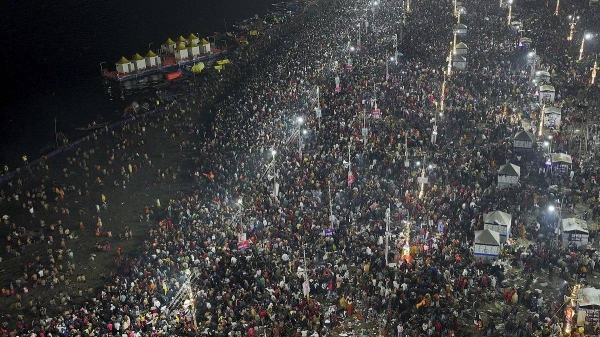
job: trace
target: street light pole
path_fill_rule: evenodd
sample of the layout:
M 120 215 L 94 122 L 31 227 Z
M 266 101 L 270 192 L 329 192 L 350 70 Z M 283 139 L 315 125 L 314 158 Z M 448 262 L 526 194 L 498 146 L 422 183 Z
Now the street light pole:
M 388 208 L 386 210 L 386 218 L 385 223 L 386 221 L 385 240 L 385 263 L 386 267 L 388 266 L 389 246 L 390 227 L 391 217 L 391 204 L 388 204 Z
M 148 50 L 151 50 L 151 45 L 154 43 L 152 42 L 148 44 Z
M 596 77 L 597 73 L 597 69 L 598 71 L 599 69 L 597 61 L 597 55 L 595 60 L 593 68 L 590 69 L 592 70 L 591 77 L 591 84 L 593 85 L 595 82 Z
M 106 62 L 100 62 L 100 65 L 101 75 L 104 74 L 103 64 L 106 64 Z
M 510 27 L 512 16 L 512 8 L 513 0 L 509 0 L 509 10 L 508 14 L 507 25 L 509 25 Z
M 559 8 L 560 0 L 557 0 L 556 5 L 555 13 L 554 13 L 557 17 L 559 14 Z
M 581 61 L 583 57 L 584 48 L 586 39 L 589 39 L 593 36 L 589 33 L 587 33 L 583 36 L 581 45 L 580 50 L 578 61 Z

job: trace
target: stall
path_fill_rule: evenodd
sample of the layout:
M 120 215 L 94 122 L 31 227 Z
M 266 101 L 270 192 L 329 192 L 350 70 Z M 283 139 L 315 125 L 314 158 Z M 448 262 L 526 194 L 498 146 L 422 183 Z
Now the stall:
M 117 73 L 122 74 L 126 74 L 131 72 L 134 71 L 134 67 L 132 63 L 127 59 L 123 57 L 115 63 Z
M 539 100 L 540 104 L 547 103 L 553 103 L 555 99 L 555 88 L 551 85 L 541 85 L 539 89 Z
M 539 70 L 535 72 L 535 80 L 539 83 L 549 83 L 551 76 L 549 72 L 545 70 Z
M 461 42 L 456 45 L 456 55 L 466 55 L 468 52 L 468 48 L 466 44 L 462 42 Z
M 467 61 L 465 57 L 461 55 L 454 55 L 452 59 L 453 59 L 453 67 L 458 70 L 465 70 Z
M 500 237 L 500 243 L 505 243 L 510 236 L 512 217 L 509 213 L 504 212 L 500 211 L 493 211 L 483 215 L 484 229 L 496 232 L 498 232 Z
M 520 167 L 511 163 L 506 164 L 501 166 L 498 172 L 498 188 L 503 189 L 519 183 L 520 173 Z
M 571 166 L 572 164 L 572 158 L 570 155 L 563 153 L 552 153 L 550 156 L 550 163 L 546 163 L 551 166 L 552 170 L 562 171 L 566 173 Z
M 574 245 L 577 247 L 584 246 L 588 245 L 589 230 L 586 221 L 581 219 L 575 218 L 566 218 L 561 220 L 561 228 L 562 242 L 563 246 L 569 246 Z
M 546 106 L 543 111 L 544 115 L 544 126 L 550 128 L 559 129 L 561 124 L 561 108 L 553 106 Z
M 577 326 L 594 325 L 599 322 L 600 318 L 600 290 L 595 288 L 587 287 L 589 288 L 582 288 L 577 291 L 576 309 L 577 317 Z
M 133 62 L 132 63 L 134 66 L 135 71 L 140 71 L 146 69 L 146 63 L 144 58 L 138 53 L 136 53 L 132 58 Z
M 458 35 L 466 35 L 468 30 L 466 25 L 459 23 L 455 25 L 454 24 L 453 31 Z
M 513 146 L 516 151 L 533 151 L 535 139 L 535 137 L 532 133 L 525 131 L 520 131 L 515 134 L 513 142 Z
M 473 254 L 476 261 L 483 260 L 481 261 L 491 263 L 498 259 L 500 251 L 500 238 L 498 232 L 493 231 L 487 230 L 480 230 L 473 232 L 475 233 L 474 250 Z

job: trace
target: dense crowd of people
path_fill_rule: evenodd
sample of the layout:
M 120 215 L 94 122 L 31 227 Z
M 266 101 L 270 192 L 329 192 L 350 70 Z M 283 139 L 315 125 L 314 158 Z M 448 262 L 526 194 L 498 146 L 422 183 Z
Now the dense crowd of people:
M 507 9 L 496 4 L 466 1 L 461 19 L 468 27 L 468 34 L 458 39 L 468 44 L 467 69 L 445 74 L 454 23 L 453 2 L 412 1 L 409 13 L 405 3 L 393 1 L 318 1 L 306 4 L 284 24 L 263 30 L 259 39 L 232 54 L 229 69 L 172 104 L 158 114 L 93 134 L 66 158 L 59 170 L 43 163 L 15 176 L 1 192 L 1 205 L 8 205 L 14 214 L 24 213 L 40 226 L 31 230 L 13 221 L 13 214 L 4 215 L 3 226 L 10 227 L 3 262 L 24 264 L 24 274 L 3 285 L 2 295 L 15 300 L 10 311 L 27 309 L 34 319 L 6 315 L 0 334 L 14 337 L 30 332 L 38 336 L 259 336 L 332 335 L 346 329 L 358 335 L 411 336 L 561 336 L 564 286 L 560 294 L 538 292 L 535 275 L 548 274 L 570 281 L 593 271 L 598 257 L 563 246 L 555 233 L 559 215 L 547 211 L 547 205 L 564 205 L 562 215 L 590 210 L 593 219 L 598 214 L 596 169 L 592 140 L 568 135 L 587 120 L 580 106 L 595 107 L 586 66 L 576 63 L 565 36 L 569 23 L 540 4 L 514 4 L 541 59 L 536 69 L 549 69 L 564 114 L 561 129 L 543 131 L 552 135 L 553 152 L 566 152 L 573 155 L 573 165 L 565 170 L 546 166 L 546 149 L 518 152 L 513 149 L 512 136 L 520 130 L 536 131 L 540 107 L 531 109 L 537 98 L 527 57 L 531 50 L 519 45 L 520 33 L 506 24 Z M 102 192 L 107 189 L 128 191 L 132 198 L 164 185 L 176 186 L 179 181 L 192 182 L 192 187 L 159 197 L 133 222 L 114 233 L 102 224 L 111 205 Z M 512 214 L 512 231 L 499 260 L 486 263 L 473 257 L 474 230 L 483 229 L 483 215 L 496 209 Z M 86 268 L 72 262 L 84 244 L 79 237 L 92 225 L 97 253 L 114 255 L 115 272 L 102 273 L 107 282 L 100 292 L 92 288 L 69 293 L 70 283 L 86 285 Z M 496 188 L 497 168 L 509 161 L 521 167 L 520 184 L 504 189 Z M 148 133 L 160 134 L 174 153 L 158 152 L 148 146 Z M 115 246 L 127 238 L 142 242 L 136 253 L 122 254 Z M 28 294 L 33 287 L 60 291 L 46 303 Z M 142 192 L 129 188 L 138 174 L 153 171 Z M 599 22 L 597 9 L 585 7 L 577 9 L 587 22 Z M 96 198 L 92 210 L 62 200 Z M 94 223 L 72 224 L 71 212 L 94 219 Z M 209 107 L 215 116 L 211 124 L 196 123 Z M 494 314 L 481 309 L 490 303 L 507 304 Z M 189 159 L 190 168 L 164 158 Z M 26 191 L 28 179 L 43 183 Z M 429 182 L 422 186 L 416 178 L 425 174 Z M 380 108 L 381 118 L 372 117 L 371 110 Z M 525 279 L 523 284 L 513 282 L 516 273 Z M 82 185 L 66 183 L 75 179 L 87 182 Z M 60 172 L 49 179 L 50 169 Z

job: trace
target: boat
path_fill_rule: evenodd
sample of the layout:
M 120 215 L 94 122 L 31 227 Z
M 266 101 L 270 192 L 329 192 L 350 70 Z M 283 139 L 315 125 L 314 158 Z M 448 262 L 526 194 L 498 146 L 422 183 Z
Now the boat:
M 98 124 L 95 122 L 91 123 L 93 124 L 88 124 L 88 126 L 86 127 L 80 127 L 76 128 L 76 130 L 81 131 L 87 131 L 99 129 L 104 127 L 105 126 L 106 126 L 110 123 L 108 122 Z
M 177 72 L 167 73 L 166 75 L 166 79 L 170 81 L 174 80 L 178 78 L 182 77 L 182 72 L 180 71 L 175 71 Z

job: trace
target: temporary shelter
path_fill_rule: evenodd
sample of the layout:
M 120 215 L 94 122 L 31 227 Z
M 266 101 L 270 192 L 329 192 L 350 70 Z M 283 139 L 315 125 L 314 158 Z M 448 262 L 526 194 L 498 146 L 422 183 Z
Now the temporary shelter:
M 530 49 L 532 43 L 532 39 L 527 37 L 521 37 L 519 41 L 519 47 L 521 47 L 523 49 Z
M 188 58 L 188 51 L 186 47 L 183 43 L 180 43 L 175 50 L 175 58 L 179 61 L 184 60 Z
M 124 74 L 130 73 L 134 70 L 134 66 L 133 65 L 129 60 L 124 57 L 123 57 L 115 63 L 116 67 L 117 73 Z
M 599 322 L 600 318 L 600 290 L 595 288 L 587 287 L 589 288 L 582 288 L 577 291 L 576 305 L 577 319 L 577 326 L 592 325 L 592 326 Z
M 152 50 L 149 50 L 145 57 L 146 66 L 149 67 L 161 66 L 161 60 L 159 56 L 155 54 Z
M 466 67 L 466 62 L 467 64 L 466 58 L 462 55 L 454 55 L 452 59 L 453 63 L 453 67 L 458 70 L 464 70 Z
M 493 211 L 483 215 L 484 225 L 484 229 L 496 232 L 498 232 L 500 237 L 500 242 L 502 243 L 506 242 L 510 235 L 512 218 L 510 214 L 505 212 L 499 211 Z
M 456 55 L 466 55 L 468 52 L 468 48 L 466 44 L 462 42 L 461 42 L 456 45 Z
M 553 106 L 548 106 L 544 108 L 544 126 L 548 127 L 552 127 L 556 129 L 560 128 L 561 122 L 561 108 L 560 108 Z
M 467 34 L 468 29 L 466 25 L 459 23 L 455 25 L 454 24 L 453 31 L 458 35 L 463 35 Z
M 572 159 L 570 155 L 563 153 L 553 153 L 552 152 L 551 157 L 552 164 L 572 165 Z
M 520 173 L 520 167 L 511 163 L 508 163 L 501 166 L 498 172 L 498 188 L 502 189 L 519 183 Z
M 161 46 L 161 49 L 165 52 L 172 53 L 175 51 L 176 45 L 176 44 L 172 39 L 168 38 L 166 42 Z
M 200 52 L 204 54 L 209 54 L 211 50 L 210 48 L 210 44 L 205 38 L 201 39 L 199 44 L 200 46 Z
M 551 85 L 541 85 L 539 89 L 539 100 L 540 104 L 545 103 L 553 103 L 555 99 L 555 88 Z
M 520 131 L 515 134 L 513 142 L 513 146 L 515 150 L 533 150 L 533 145 L 535 141 L 535 138 L 533 134 L 529 132 L 525 131 Z
M 193 41 L 192 41 L 188 43 L 187 48 L 189 57 L 194 58 L 199 55 L 200 55 L 200 49 L 198 45 L 198 44 Z
M 475 260 L 479 261 L 479 259 L 491 262 L 498 259 L 500 251 L 500 237 L 498 232 L 493 231 L 487 230 L 481 230 L 475 231 L 474 256 Z
M 188 40 L 183 37 L 184 36 L 179 36 L 177 40 L 178 45 L 179 44 L 184 43 L 182 44 L 187 44 Z
M 187 39 L 189 43 L 190 43 L 194 42 L 193 43 L 197 44 L 199 43 L 199 39 L 195 34 L 191 33 L 188 37 Z
M 146 68 L 146 64 L 145 60 L 142 56 L 137 53 L 132 58 L 135 71 L 140 71 L 145 69 Z
M 574 244 L 578 247 L 581 246 L 587 246 L 588 243 L 589 231 L 586 221 L 581 219 L 575 218 L 566 218 L 561 220 L 561 228 L 562 240 L 563 246 Z

